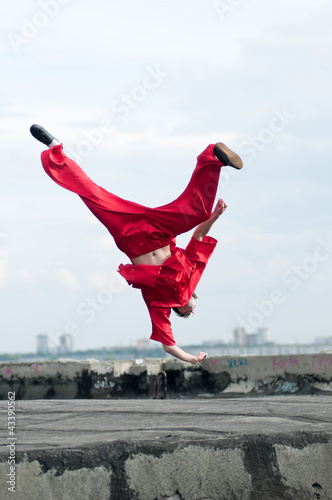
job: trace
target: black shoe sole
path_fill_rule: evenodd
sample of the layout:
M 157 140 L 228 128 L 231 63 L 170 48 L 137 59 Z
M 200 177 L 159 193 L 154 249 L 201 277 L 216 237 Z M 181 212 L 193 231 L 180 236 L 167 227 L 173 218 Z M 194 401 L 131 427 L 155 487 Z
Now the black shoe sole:
M 42 126 L 35 124 L 30 127 L 30 131 L 33 137 L 39 141 L 47 146 L 51 144 L 53 140 L 58 140 L 48 132 Z
M 239 170 L 243 167 L 243 163 L 241 158 L 224 144 L 222 143 L 216 143 L 214 149 L 214 153 L 217 158 L 226 166 L 230 166 L 234 168 Z

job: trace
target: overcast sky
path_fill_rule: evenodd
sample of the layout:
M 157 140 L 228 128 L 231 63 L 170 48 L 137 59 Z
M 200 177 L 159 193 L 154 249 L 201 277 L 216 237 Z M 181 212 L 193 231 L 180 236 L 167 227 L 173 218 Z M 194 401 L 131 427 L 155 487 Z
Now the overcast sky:
M 41 123 L 64 143 L 65 151 L 76 159 L 95 182 L 123 197 L 150 206 L 159 206 L 176 198 L 187 184 L 199 153 L 209 144 L 222 140 L 242 155 L 245 165 L 241 172 L 223 168 L 218 196 L 224 199 L 229 207 L 210 232 L 219 242 L 198 288 L 199 302 L 194 316 L 186 321 L 173 318 L 174 337 L 179 345 L 231 338 L 233 328 L 241 324 L 250 332 L 261 326 L 270 328 L 271 340 L 281 343 L 310 342 L 316 337 L 332 335 L 331 322 L 332 236 L 331 211 L 331 98 L 332 6 L 329 0 L 224 0 L 121 0 L 91 2 L 86 0 L 17 0 L 0 6 L 1 46 L 1 137 L 0 302 L 1 352 L 35 352 L 37 333 L 48 333 L 56 344 L 59 334 L 72 331 L 76 350 L 130 344 L 151 334 L 150 320 L 139 291 L 126 286 L 116 272 L 119 264 L 130 262 L 113 244 L 112 238 L 76 195 L 57 186 L 44 172 L 39 161 L 43 146 L 29 135 L 30 124 Z M 178 246 L 187 245 L 189 234 L 179 237 Z

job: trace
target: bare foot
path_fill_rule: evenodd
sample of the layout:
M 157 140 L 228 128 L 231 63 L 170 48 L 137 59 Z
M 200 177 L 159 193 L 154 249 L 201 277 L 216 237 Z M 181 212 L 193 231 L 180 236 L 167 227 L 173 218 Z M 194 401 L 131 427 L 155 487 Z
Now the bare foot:
M 220 197 L 211 215 L 211 217 L 217 218 L 226 210 L 227 206 L 227 205 Z
M 195 361 L 192 363 L 195 364 L 199 362 L 202 362 L 206 357 L 207 359 L 208 354 L 204 352 L 202 352 L 198 353 L 195 357 Z

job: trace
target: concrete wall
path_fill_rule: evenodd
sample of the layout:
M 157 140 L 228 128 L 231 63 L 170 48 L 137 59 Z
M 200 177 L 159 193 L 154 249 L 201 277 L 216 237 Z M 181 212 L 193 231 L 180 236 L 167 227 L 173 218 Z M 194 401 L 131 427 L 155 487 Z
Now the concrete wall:
M 1 499 L 32 500 L 219 500 L 332 500 L 332 481 L 331 468 L 332 446 L 331 436 L 310 436 L 302 433 L 291 436 L 268 437 L 264 436 L 243 436 L 237 440 L 217 438 L 197 443 L 153 443 L 138 444 L 121 442 L 96 446 L 92 449 L 27 453 L 16 468 L 16 493 L 9 492 L 6 484 L 8 468 L 4 462 L 0 466 L 0 483 Z
M 254 356 L 240 357 L 224 356 L 207 358 L 201 365 L 193 365 L 173 359 L 153 359 L 103 362 L 95 360 L 78 361 L 64 360 L 33 363 L 0 363 L 0 399 L 7 399 L 8 391 L 15 391 L 17 399 L 60 399 L 89 398 L 97 399 L 112 398 L 153 397 L 155 390 L 156 375 L 162 370 L 166 372 L 169 398 L 181 395 L 198 395 L 263 394 L 278 394 L 287 393 L 312 394 L 317 393 L 332 394 L 332 352 L 301 355 L 273 356 Z

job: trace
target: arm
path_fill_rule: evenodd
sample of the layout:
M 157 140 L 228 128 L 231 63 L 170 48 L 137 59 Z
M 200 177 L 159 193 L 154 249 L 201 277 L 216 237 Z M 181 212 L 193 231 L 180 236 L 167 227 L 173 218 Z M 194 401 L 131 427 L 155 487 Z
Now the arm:
M 203 352 L 201 352 L 195 356 L 188 353 L 187 353 L 175 345 L 171 346 L 163 344 L 163 347 L 166 352 L 179 359 L 194 364 L 201 362 L 207 357 L 207 353 Z
M 195 230 L 193 235 L 196 240 L 201 241 L 203 240 L 204 236 L 206 236 L 214 223 L 225 210 L 226 210 L 227 206 L 225 202 L 221 199 L 219 199 L 216 206 L 211 215 L 210 218 L 205 221 L 197 226 Z

